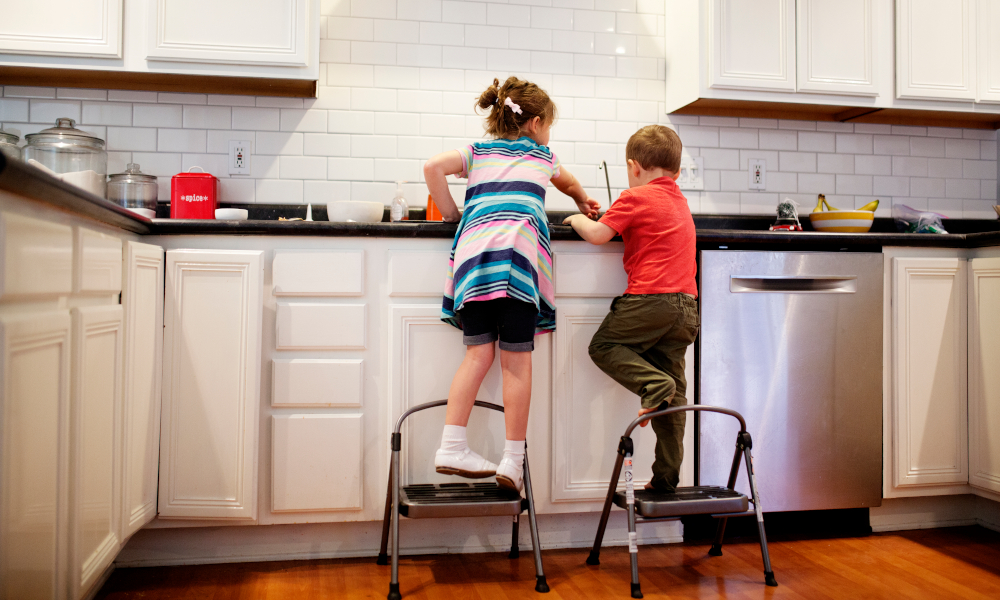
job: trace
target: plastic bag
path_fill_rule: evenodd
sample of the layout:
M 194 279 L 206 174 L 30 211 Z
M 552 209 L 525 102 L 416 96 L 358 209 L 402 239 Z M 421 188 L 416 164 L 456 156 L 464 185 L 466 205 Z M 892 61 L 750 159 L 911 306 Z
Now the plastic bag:
M 904 233 L 928 233 L 947 234 L 942 221 L 947 216 L 932 212 L 920 211 L 903 204 L 893 204 L 892 213 L 898 231 Z

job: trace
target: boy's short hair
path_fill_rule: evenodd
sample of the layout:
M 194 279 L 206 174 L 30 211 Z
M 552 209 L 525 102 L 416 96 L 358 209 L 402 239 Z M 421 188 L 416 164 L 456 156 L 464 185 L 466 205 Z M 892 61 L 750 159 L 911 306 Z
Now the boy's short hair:
M 649 125 L 639 129 L 629 139 L 626 146 L 626 158 L 637 162 L 643 169 L 662 168 L 670 172 L 678 172 L 680 168 L 682 145 L 680 138 L 672 129 L 662 125 Z

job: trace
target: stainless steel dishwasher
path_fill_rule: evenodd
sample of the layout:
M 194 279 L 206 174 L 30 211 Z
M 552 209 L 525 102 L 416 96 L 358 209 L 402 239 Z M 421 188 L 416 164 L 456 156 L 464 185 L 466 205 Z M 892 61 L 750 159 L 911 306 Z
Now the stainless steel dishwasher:
M 881 505 L 882 443 L 882 254 L 869 253 L 720 251 L 702 251 L 700 272 L 701 288 L 700 403 L 737 409 L 745 418 L 753 441 L 754 464 L 763 509 L 768 512 L 869 507 Z M 699 458 L 700 484 L 725 484 L 733 458 L 734 425 L 717 414 L 700 417 Z M 749 494 L 745 473 L 741 474 L 737 488 Z

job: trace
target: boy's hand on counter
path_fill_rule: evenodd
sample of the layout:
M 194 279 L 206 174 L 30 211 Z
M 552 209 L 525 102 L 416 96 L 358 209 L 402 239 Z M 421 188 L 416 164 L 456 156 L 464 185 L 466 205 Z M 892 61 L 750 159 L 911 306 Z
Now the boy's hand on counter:
M 597 220 L 600 208 L 600 203 L 589 196 L 583 201 L 576 201 L 579 211 L 592 220 Z

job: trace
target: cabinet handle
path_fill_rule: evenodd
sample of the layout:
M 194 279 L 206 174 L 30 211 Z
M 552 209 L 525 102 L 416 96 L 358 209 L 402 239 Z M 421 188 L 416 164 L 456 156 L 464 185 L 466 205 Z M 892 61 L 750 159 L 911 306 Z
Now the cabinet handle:
M 794 277 L 776 276 L 754 277 L 740 277 L 732 276 L 729 290 L 733 293 L 855 293 L 857 289 L 857 277 Z

